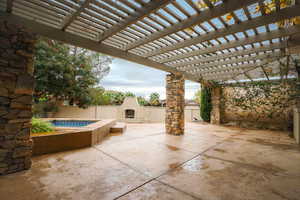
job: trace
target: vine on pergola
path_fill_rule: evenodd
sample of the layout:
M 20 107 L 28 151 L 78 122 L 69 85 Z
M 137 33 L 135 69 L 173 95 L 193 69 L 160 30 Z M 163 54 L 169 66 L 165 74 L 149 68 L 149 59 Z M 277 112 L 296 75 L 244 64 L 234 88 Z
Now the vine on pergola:
M 291 6 L 295 4 L 295 0 L 270 0 L 265 3 L 258 4 L 255 9 L 255 10 L 251 12 L 254 14 L 258 13 L 262 11 L 266 14 L 269 14 L 273 12 L 276 12 L 277 8 L 277 1 L 280 9 L 286 8 Z M 300 17 L 298 16 L 293 18 L 280 21 L 279 20 L 276 24 L 280 27 L 287 27 L 287 26 L 300 24 Z M 196 5 L 200 10 L 208 8 L 208 5 L 202 0 L 197 0 Z M 233 13 L 229 13 L 225 15 L 225 21 L 229 22 L 230 21 L 234 20 Z M 194 25 L 194 26 L 184 29 L 184 31 L 190 34 L 194 34 L 194 28 L 198 25 Z M 213 6 L 219 3 L 223 1 L 221 0 L 210 0 Z

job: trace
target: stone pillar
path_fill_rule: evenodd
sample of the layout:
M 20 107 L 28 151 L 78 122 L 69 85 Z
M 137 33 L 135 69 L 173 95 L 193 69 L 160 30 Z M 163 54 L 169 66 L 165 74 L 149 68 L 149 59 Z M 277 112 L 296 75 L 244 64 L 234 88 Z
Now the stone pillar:
M 184 97 L 184 79 L 182 75 L 168 74 L 166 77 L 166 117 L 165 121 L 166 131 L 167 134 L 176 135 L 183 135 L 184 133 L 184 106 L 185 102 Z
M 219 87 L 214 87 L 212 88 L 211 97 L 212 106 L 211 117 L 211 124 L 217 124 L 217 125 L 221 124 L 221 88 Z
M 296 104 L 293 111 L 293 136 L 295 139 L 297 144 L 300 145 L 300 64 L 298 65 L 296 65 L 297 74 L 298 76 L 296 84 L 293 86 L 295 87 L 297 92 L 296 95 Z
M 32 142 L 30 138 L 30 132 L 32 113 L 32 97 L 34 85 L 33 70 L 33 55 L 35 36 L 27 32 L 19 25 L 9 23 L 0 19 L 0 175 L 11 173 L 30 168 L 31 164 Z

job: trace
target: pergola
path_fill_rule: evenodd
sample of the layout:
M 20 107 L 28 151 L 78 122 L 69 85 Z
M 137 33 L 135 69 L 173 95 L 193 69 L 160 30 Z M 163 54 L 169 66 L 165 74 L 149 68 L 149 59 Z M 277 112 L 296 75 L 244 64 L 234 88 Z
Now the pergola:
M 32 99 L 34 87 L 33 62 L 33 53 L 36 34 L 84 48 L 137 63 L 168 72 L 166 79 L 166 110 L 165 125 L 167 134 L 180 135 L 184 134 L 184 80 L 190 80 L 202 83 L 218 83 L 235 81 L 256 80 L 270 80 L 284 76 L 288 78 L 296 76 L 297 70 L 293 61 L 294 54 L 300 53 L 300 0 L 290 0 L 291 4 L 285 5 L 282 0 L 130 0 L 0 0 L 0 174 L 6 174 L 30 168 L 32 144 L 30 137 L 30 132 L 32 113 Z M 220 87 L 212 91 L 212 123 L 220 123 Z M 272 3 L 272 9 L 267 8 Z
M 300 33 L 300 25 L 290 25 L 286 27 L 280 27 L 275 23 L 299 16 L 300 10 L 300 0 L 295 0 L 294 4 L 287 7 L 280 4 L 280 0 L 275 1 L 276 5 L 275 11 L 267 12 L 265 6 L 271 0 L 225 0 L 215 1 L 205 0 L 201 1 L 196 0 L 94 0 L 0 0 L 1 16 L 9 20 L 21 23 L 32 31 L 47 37 L 131 61 L 168 72 L 183 74 L 186 79 L 194 81 L 207 80 L 221 81 L 255 79 L 269 79 L 273 76 L 277 76 L 281 69 L 279 59 L 292 53 L 286 50 L 299 45 L 299 39 L 290 40 L 292 36 Z M 294 69 L 290 67 L 288 74 L 292 76 Z M 230 20 L 225 16 L 231 15 Z

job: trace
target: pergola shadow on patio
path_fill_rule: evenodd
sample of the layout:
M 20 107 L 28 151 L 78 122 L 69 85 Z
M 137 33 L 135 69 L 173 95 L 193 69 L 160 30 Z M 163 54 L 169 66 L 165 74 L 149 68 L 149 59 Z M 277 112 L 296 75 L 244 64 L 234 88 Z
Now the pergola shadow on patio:
M 299 17 L 300 1 L 296 0 L 284 5 L 281 1 L 243 0 L 205 0 L 201 1 L 191 0 L 122 0 L 118 1 L 108 0 L 53 0 L 49 1 L 33 0 L 0 0 L 0 104 L 1 108 L 0 117 L 0 174 L 7 174 L 30 168 L 32 143 L 30 139 L 30 128 L 32 96 L 34 84 L 33 73 L 33 59 L 34 43 L 37 35 L 43 36 L 141 64 L 168 72 L 166 79 L 166 133 L 172 135 L 182 135 L 184 131 L 184 80 L 191 80 L 207 85 L 249 80 L 270 80 L 283 76 L 287 78 L 298 78 L 297 63 L 292 62 L 295 53 L 299 53 L 300 33 Z M 213 93 L 213 123 L 220 123 L 220 92 L 217 88 Z M 282 62 L 289 63 L 285 69 L 280 68 Z
M 212 125 L 205 123 L 187 123 L 184 137 L 165 134 L 164 124 L 129 124 L 126 132 L 122 134 L 113 134 L 99 145 L 89 148 L 41 156 L 33 158 L 33 169 L 0 177 L 0 194 L 2 199 L 26 200 L 37 199 L 95 199 L 108 200 L 112 199 L 145 200 L 149 199 L 166 200 L 200 200 L 220 199 L 225 200 L 242 199 L 271 200 L 298 199 L 300 191 L 300 150 L 291 138 L 284 132 L 251 130 Z

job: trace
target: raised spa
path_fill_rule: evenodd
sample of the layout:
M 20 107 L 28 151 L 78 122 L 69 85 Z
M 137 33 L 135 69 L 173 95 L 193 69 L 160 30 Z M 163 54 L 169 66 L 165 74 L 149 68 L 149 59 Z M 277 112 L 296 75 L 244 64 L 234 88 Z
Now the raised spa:
M 31 135 L 34 142 L 33 155 L 38 155 L 58 152 L 76 149 L 81 148 L 90 147 L 97 144 L 102 141 L 103 138 L 110 133 L 110 129 L 116 124 L 116 120 L 112 119 L 94 119 L 96 120 L 77 118 L 43 118 L 42 120 L 52 123 L 55 127 L 55 131 L 50 134 L 45 134 Z
M 82 127 L 87 126 L 91 124 L 96 122 L 97 121 L 83 120 L 52 120 L 54 121 L 49 121 L 56 127 Z

